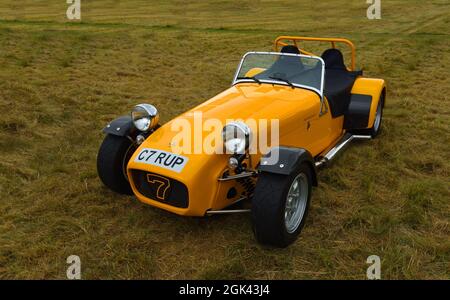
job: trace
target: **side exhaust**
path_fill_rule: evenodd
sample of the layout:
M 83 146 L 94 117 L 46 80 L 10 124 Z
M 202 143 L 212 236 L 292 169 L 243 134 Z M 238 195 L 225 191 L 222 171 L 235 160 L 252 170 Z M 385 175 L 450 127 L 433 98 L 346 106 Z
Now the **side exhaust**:
M 349 133 L 346 133 L 332 149 L 331 149 L 314 164 L 318 168 L 325 166 L 327 164 L 336 157 L 336 155 L 346 148 L 351 141 L 355 139 L 363 140 L 371 139 L 371 135 L 353 135 Z

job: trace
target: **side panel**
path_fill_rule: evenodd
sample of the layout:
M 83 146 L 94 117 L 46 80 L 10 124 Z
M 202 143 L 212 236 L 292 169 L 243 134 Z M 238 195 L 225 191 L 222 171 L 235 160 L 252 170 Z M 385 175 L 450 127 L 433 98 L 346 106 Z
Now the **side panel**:
M 361 95 L 371 96 L 372 100 L 370 104 L 370 111 L 368 117 L 368 122 L 366 126 L 361 128 L 371 128 L 374 123 L 377 106 L 382 92 L 385 87 L 385 81 L 381 79 L 365 78 L 359 77 L 355 82 L 351 92 L 353 96 L 354 95 L 360 95 L 355 98 L 359 104 L 353 104 L 353 106 L 362 109 L 361 105 L 358 106 L 369 98 L 362 99 Z M 351 102 L 349 109 L 352 105 Z
M 280 120 L 280 137 L 279 144 L 286 146 L 306 149 L 314 157 L 320 154 L 325 149 L 335 140 L 342 135 L 343 129 L 343 124 L 344 116 L 336 118 L 332 118 L 327 100 L 325 99 L 324 104 L 326 107 L 326 113 L 320 116 L 320 98 L 315 96 L 314 101 L 310 101 L 310 107 L 308 107 L 303 103 L 303 111 L 294 115 L 288 119 Z

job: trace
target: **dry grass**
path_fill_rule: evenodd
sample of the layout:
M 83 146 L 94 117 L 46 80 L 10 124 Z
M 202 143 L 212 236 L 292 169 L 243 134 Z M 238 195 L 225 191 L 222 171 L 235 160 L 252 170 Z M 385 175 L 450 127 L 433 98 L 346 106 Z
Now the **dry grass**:
M 82 258 L 83 278 L 259 278 L 263 279 L 326 278 L 364 279 L 367 256 L 377 253 L 382 259 L 382 276 L 387 279 L 450 278 L 450 199 L 449 180 L 450 80 L 448 74 L 450 56 L 448 1 L 383 1 L 383 20 L 371 22 L 365 18 L 366 1 L 355 0 L 347 4 L 337 0 L 320 3 L 309 1 L 154 1 L 82 1 L 82 23 L 70 23 L 65 20 L 65 1 L 2 1 L 0 5 L 0 225 L 0 278 L 65 278 L 66 256 L 76 254 Z M 272 39 L 281 34 L 320 36 L 342 36 L 354 40 L 358 48 L 358 62 L 368 76 L 386 78 L 389 88 L 383 133 L 378 140 L 355 144 L 330 168 L 320 173 L 320 186 L 314 192 L 312 209 L 300 240 L 286 250 L 264 249 L 254 242 L 249 216 L 238 215 L 207 218 L 182 218 L 141 204 L 133 198 L 118 196 L 103 187 L 96 175 L 95 162 L 104 124 L 119 114 L 127 113 L 132 105 L 149 99 L 158 106 L 165 121 L 227 88 L 241 54 L 251 50 L 269 50 Z

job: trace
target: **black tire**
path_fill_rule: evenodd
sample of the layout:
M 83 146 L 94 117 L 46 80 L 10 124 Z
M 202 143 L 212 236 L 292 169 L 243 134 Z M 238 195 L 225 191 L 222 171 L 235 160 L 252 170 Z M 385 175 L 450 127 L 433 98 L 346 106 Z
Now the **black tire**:
M 256 238 L 259 243 L 284 248 L 294 242 L 298 237 L 305 223 L 309 209 L 312 189 L 312 175 L 310 167 L 305 163 L 299 166 L 295 172 L 288 176 L 262 172 L 257 182 L 252 203 L 252 214 L 253 230 Z M 301 173 L 303 178 L 307 178 L 307 187 L 306 206 L 301 220 L 299 225 L 293 232 L 289 232 L 285 223 L 285 211 L 288 193 L 294 181 Z
M 380 96 L 380 99 L 377 107 L 376 118 L 374 122 L 374 124 L 371 128 L 354 130 L 350 131 L 354 134 L 363 135 L 369 135 L 373 138 L 377 137 L 379 134 L 381 130 L 382 121 L 384 105 L 385 103 L 385 95 L 384 90 Z M 379 114 L 379 121 L 377 124 L 377 117 Z
M 101 145 L 97 157 L 97 168 L 98 174 L 101 180 L 108 188 L 117 193 L 129 195 L 133 194 L 126 173 L 126 168 L 128 161 L 136 148 L 135 144 L 131 142 L 128 138 L 108 134 Z

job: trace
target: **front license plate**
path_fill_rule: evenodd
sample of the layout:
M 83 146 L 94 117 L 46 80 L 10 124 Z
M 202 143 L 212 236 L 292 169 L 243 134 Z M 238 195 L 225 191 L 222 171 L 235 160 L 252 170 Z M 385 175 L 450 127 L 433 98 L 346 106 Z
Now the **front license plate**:
M 157 166 L 163 168 L 179 173 L 182 171 L 188 160 L 188 158 L 183 156 L 164 151 L 155 149 L 147 148 L 143 148 L 140 152 L 135 158 L 135 162 L 144 163 Z

